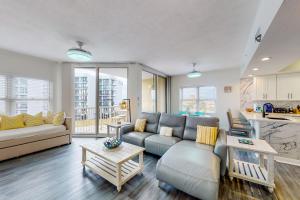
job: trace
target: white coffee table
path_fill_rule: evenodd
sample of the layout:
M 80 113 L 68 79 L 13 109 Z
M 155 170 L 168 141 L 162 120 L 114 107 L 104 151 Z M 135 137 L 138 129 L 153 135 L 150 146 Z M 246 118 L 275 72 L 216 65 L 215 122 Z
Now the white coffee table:
M 227 136 L 227 145 L 229 149 L 229 174 L 231 181 L 235 177 L 241 179 L 266 186 L 267 186 L 271 193 L 275 187 L 274 180 L 274 157 L 277 153 L 265 140 L 255 139 L 251 139 L 254 143 L 253 145 L 243 144 L 239 143 L 238 139 L 246 139 L 244 138 L 231 136 Z M 236 159 L 234 155 L 236 150 L 240 150 L 254 152 L 259 154 L 259 164 L 252 163 L 243 161 Z M 267 158 L 267 167 L 265 167 L 264 160 L 265 154 Z
M 89 167 L 93 172 L 99 175 L 116 186 L 119 193 L 120 189 L 121 191 L 121 186 L 137 174 L 141 173 L 144 167 L 143 160 L 143 152 L 145 149 L 141 147 L 123 142 L 119 147 L 110 150 L 106 148 L 103 144 L 104 139 L 102 139 L 92 144 L 81 145 L 82 149 L 82 164 L 85 171 L 85 166 Z M 136 162 L 131 159 L 139 155 L 139 162 Z

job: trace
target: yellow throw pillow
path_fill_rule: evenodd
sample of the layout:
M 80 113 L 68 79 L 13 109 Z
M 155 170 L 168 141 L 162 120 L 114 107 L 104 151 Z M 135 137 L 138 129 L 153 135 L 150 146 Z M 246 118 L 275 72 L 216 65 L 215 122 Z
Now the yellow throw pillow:
M 137 119 L 135 124 L 134 131 L 140 132 L 144 132 L 146 124 L 146 119 Z
M 216 143 L 217 138 L 218 134 L 218 127 L 200 126 L 199 124 L 197 127 L 197 133 L 196 142 L 199 143 L 203 144 L 212 145 L 214 146 Z
M 53 113 L 49 111 L 47 112 L 47 116 L 44 117 L 44 123 L 47 124 L 52 124 L 53 123 L 54 113 Z
M 2 115 L 0 116 L 1 120 L 1 130 L 5 130 L 12 129 L 22 128 L 24 127 L 23 114 L 21 114 L 14 116 L 10 116 Z
M 65 120 L 65 113 L 64 112 L 60 112 L 56 114 L 55 114 L 53 118 L 53 125 L 54 125 L 58 126 L 63 124 Z
M 33 116 L 34 115 L 24 114 L 24 123 L 26 127 L 29 127 L 42 125 L 44 124 L 43 115 L 42 117 L 42 112 L 41 112 L 37 114 Z

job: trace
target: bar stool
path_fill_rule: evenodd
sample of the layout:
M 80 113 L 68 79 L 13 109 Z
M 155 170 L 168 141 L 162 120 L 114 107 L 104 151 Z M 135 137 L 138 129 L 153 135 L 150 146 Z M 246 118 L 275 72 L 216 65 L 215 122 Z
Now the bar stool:
M 229 112 L 227 112 L 227 116 L 229 124 L 229 131 L 230 135 L 232 135 L 246 137 L 250 138 L 252 134 L 253 130 L 253 129 L 249 123 L 245 124 L 241 123 L 234 123 L 232 117 L 231 113 Z
M 231 111 L 229 108 L 227 115 L 229 115 L 230 118 L 233 124 L 240 124 L 248 126 L 252 126 L 251 125 L 247 120 L 248 119 L 246 119 L 242 116 L 241 116 L 238 118 L 233 118 L 232 115 Z

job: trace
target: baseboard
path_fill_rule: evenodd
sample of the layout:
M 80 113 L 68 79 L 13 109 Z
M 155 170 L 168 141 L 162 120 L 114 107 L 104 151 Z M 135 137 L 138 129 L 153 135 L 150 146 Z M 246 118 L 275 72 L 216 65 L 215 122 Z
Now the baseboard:
M 299 166 L 300 166 L 300 160 L 288 158 L 277 156 L 276 155 L 274 159 L 278 162 L 292 165 Z

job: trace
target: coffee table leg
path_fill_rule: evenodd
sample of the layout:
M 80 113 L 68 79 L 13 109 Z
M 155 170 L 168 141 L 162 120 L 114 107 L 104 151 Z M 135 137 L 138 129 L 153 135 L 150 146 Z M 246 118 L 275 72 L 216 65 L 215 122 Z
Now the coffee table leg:
M 140 152 L 139 155 L 139 161 L 140 173 L 138 174 L 142 174 L 143 168 L 144 170 L 143 156 L 143 152 Z
M 117 191 L 120 192 L 121 190 L 121 164 L 117 164 L 116 173 L 116 181 Z

